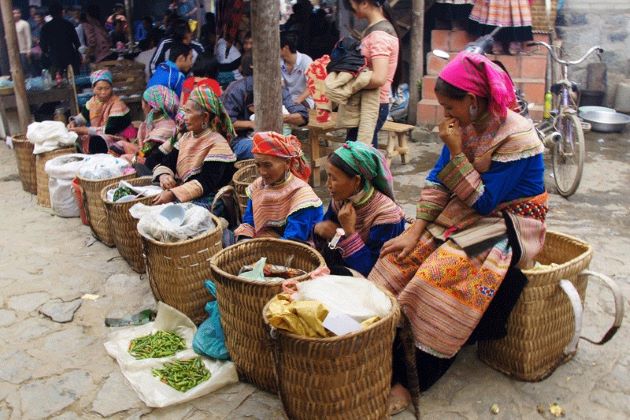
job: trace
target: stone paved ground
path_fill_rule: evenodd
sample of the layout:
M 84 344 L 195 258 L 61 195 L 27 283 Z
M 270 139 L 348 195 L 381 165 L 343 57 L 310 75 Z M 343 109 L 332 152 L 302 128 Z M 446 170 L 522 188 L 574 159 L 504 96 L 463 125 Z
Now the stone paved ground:
M 54 217 L 49 210 L 37 206 L 34 197 L 23 192 L 18 181 L 13 153 L 2 144 L 0 148 L 0 404 L 0 419 L 26 419 L 48 417 L 63 419 L 121 418 L 196 419 L 283 418 L 282 409 L 277 397 L 257 390 L 246 384 L 238 384 L 187 404 L 163 409 L 150 409 L 138 400 L 102 346 L 108 332 L 102 319 L 136 312 L 155 304 L 146 279 L 132 272 L 115 250 L 93 241 L 89 229 L 76 220 Z M 541 383 L 524 383 L 513 380 L 491 369 L 478 360 L 474 348 L 466 348 L 446 376 L 421 398 L 424 418 L 485 418 L 508 419 L 552 418 L 550 414 L 539 414 L 535 407 L 557 402 L 565 409 L 567 418 L 622 419 L 630 417 L 628 406 L 630 390 L 630 355 L 627 349 L 629 330 L 626 325 L 610 343 L 600 348 L 582 340 L 577 356 Z M 610 275 L 621 285 L 627 306 L 630 295 L 628 256 L 630 252 L 630 216 L 630 141 L 629 136 L 588 135 L 588 159 L 582 186 L 577 194 L 568 201 L 552 194 L 549 228 L 584 238 L 594 246 L 595 254 L 591 268 Z M 398 195 L 408 214 L 413 214 L 415 200 L 423 178 L 438 153 L 439 145 L 431 141 L 412 145 L 413 158 L 410 165 L 394 164 Z M 611 299 L 603 289 L 593 282 L 589 285 L 584 331 L 592 337 L 602 334 L 612 318 Z M 39 313 L 42 308 L 56 317 L 65 317 L 78 302 L 82 302 L 71 322 L 60 324 Z M 101 296 L 95 301 L 77 301 L 86 292 Z M 497 403 L 501 412 L 495 416 L 489 413 L 491 405 Z M 395 417 L 399 419 L 412 419 L 410 411 Z

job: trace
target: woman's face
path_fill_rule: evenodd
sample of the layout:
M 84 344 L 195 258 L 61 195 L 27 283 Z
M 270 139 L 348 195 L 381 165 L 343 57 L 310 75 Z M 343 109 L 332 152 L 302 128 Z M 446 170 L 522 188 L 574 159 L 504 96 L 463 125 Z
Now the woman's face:
M 191 101 L 188 101 L 184 106 L 184 119 L 187 129 L 195 133 L 199 133 L 203 130 L 209 119 L 209 113 L 201 110 Z
M 446 118 L 455 118 L 459 123 L 462 128 L 468 125 L 472 122 L 470 115 L 470 108 L 474 101 L 474 95 L 468 95 L 461 99 L 453 99 L 436 92 L 436 96 L 439 103 L 444 108 L 444 114 Z
M 112 87 L 110 83 L 106 81 L 98 81 L 93 87 L 93 92 L 97 99 L 102 102 L 106 102 L 111 97 L 112 93 Z
M 149 114 L 152 108 L 150 106 L 143 98 L 141 102 L 143 112 L 144 112 L 145 117 Z
M 336 201 L 341 201 L 346 200 L 357 193 L 361 183 L 361 178 L 357 175 L 351 177 L 328 161 L 326 169 L 327 173 L 327 187 L 332 199 Z
M 350 0 L 350 4 L 354 13 L 357 18 L 366 18 L 365 11 L 366 6 L 368 5 L 368 2 L 364 0 L 360 0 L 358 1 L 354 0 Z
M 255 162 L 257 168 L 258 174 L 262 177 L 265 184 L 270 185 L 277 183 L 284 180 L 289 169 L 289 161 L 278 157 L 260 154 L 254 154 Z

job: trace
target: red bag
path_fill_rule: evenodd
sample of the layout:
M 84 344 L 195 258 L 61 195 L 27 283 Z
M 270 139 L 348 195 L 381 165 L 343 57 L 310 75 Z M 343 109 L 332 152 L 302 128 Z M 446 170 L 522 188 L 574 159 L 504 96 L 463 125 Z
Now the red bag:
M 81 220 L 84 225 L 89 225 L 86 213 L 84 207 L 83 193 L 79 182 L 78 178 L 75 177 L 72 182 L 72 189 L 80 211 L 80 216 Z

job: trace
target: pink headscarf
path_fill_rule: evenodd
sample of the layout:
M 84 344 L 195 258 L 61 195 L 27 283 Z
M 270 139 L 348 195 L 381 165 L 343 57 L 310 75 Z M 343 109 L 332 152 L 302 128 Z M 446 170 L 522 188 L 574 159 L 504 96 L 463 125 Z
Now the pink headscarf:
M 489 111 L 493 114 L 504 118 L 507 113 L 507 108 L 511 109 L 516 104 L 516 97 L 514 91 L 514 86 L 508 74 L 498 66 L 483 55 L 462 51 L 440 72 L 439 77 L 453 86 L 489 100 Z

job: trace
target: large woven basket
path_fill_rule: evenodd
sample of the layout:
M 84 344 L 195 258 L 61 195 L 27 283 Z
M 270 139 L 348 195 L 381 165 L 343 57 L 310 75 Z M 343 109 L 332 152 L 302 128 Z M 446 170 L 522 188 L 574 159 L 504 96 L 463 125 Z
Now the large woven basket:
M 215 216 L 211 214 L 216 227 L 201 235 L 185 241 L 174 243 L 161 243 L 141 234 L 141 239 L 145 259 L 146 269 L 149 279 L 151 288 L 156 300 L 164 302 L 185 314 L 196 324 L 201 323 L 207 316 L 204 307 L 211 298 L 204 286 L 204 280 L 211 278 L 210 259 L 222 249 L 222 231 L 220 220 Z
M 258 177 L 257 169 L 255 165 L 250 165 L 241 168 L 233 174 L 232 182 L 234 186 L 236 192 L 239 205 L 240 206 L 241 214 L 244 214 L 249 198 L 246 192 L 247 187 Z
M 75 147 L 68 147 L 66 148 L 62 148 L 36 155 L 36 170 L 37 192 L 37 201 L 39 205 L 50 208 L 51 206 L 49 187 L 49 179 L 48 175 L 45 171 L 45 165 L 47 161 L 62 155 L 73 153 L 75 152 Z
M 400 314 L 400 308 L 395 298 L 388 294 L 392 303 L 392 310 L 389 315 L 360 332 L 332 338 L 314 338 L 302 337 L 279 330 L 273 330 L 274 354 L 278 379 L 279 392 L 287 417 L 293 419 L 369 419 L 380 420 L 388 417 L 388 398 L 391 386 L 392 368 L 392 349 Z
M 121 203 L 107 201 L 106 197 L 109 190 L 114 189 L 118 187 L 118 181 L 103 188 L 101 192 L 101 199 L 103 200 L 108 218 L 110 231 L 113 241 L 121 256 L 126 260 L 133 270 L 139 273 L 145 273 L 145 266 L 140 236 L 137 230 L 137 226 L 138 220 L 132 217 L 128 210 L 137 203 L 150 204 L 154 197 L 141 197 L 134 200 Z M 145 186 L 150 185 L 153 177 L 147 176 L 126 181 L 135 186 Z
M 37 194 L 36 161 L 36 157 L 33 153 L 34 145 L 28 141 L 25 135 L 19 134 L 21 135 L 16 135 L 12 138 L 17 164 L 18 172 L 22 185 L 23 190 L 33 194 Z
M 255 164 L 255 159 L 244 159 L 246 160 L 241 160 L 234 163 L 234 166 L 237 170 L 243 168 L 247 166 L 250 166 Z
M 535 31 L 549 33 L 553 31 L 555 27 L 555 23 L 558 9 L 558 0 L 534 0 L 531 4 L 530 7 L 532 19 L 532 29 Z M 547 16 L 546 5 L 545 6 L 546 1 L 550 2 L 550 12 Z
M 312 248 L 300 243 L 277 239 L 252 239 L 229 247 L 220 252 L 212 258 L 211 265 L 214 279 L 217 286 L 217 299 L 221 315 L 221 322 L 225 333 L 227 349 L 236 365 L 241 379 L 251 383 L 264 390 L 275 393 L 277 389 L 273 357 L 268 341 L 266 329 L 261 313 L 264 307 L 271 298 L 281 292 L 281 281 L 253 282 L 237 275 L 243 266 L 253 264 L 262 257 L 267 257 L 267 262 L 273 264 L 286 265 L 309 272 L 325 265 L 323 257 Z M 309 278 L 308 274 L 293 279 L 297 281 L 303 281 Z
M 510 315 L 507 327 L 508 332 L 506 338 L 479 342 L 478 353 L 480 359 L 493 368 L 521 380 L 528 381 L 539 381 L 549 376 L 558 366 L 571 358 L 573 354 L 565 354 L 564 349 L 574 336 L 575 330 L 573 306 L 558 284 L 563 279 L 569 280 L 575 287 L 583 304 L 585 298 L 588 278 L 577 275 L 588 267 L 592 257 L 592 249 L 587 243 L 567 235 L 555 232 L 547 232 L 543 250 L 535 259 L 544 265 L 557 264 L 556 266 L 538 270 L 523 270 L 528 282 Z
M 84 203 L 84 207 L 90 227 L 94 236 L 106 246 L 111 247 L 115 245 L 112 234 L 110 230 L 106 207 L 104 202 L 101 197 L 101 193 L 104 187 L 122 180 L 129 180 L 137 177 L 136 173 L 100 180 L 91 180 L 78 176 L 79 183 L 82 191 Z

